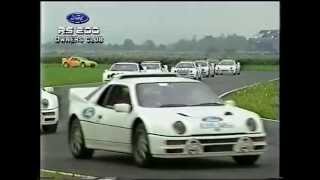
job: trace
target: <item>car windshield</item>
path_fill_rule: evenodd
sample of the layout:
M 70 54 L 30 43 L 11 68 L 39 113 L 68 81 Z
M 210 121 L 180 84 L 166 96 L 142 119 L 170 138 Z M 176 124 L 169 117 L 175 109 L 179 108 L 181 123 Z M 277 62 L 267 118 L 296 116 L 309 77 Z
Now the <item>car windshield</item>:
M 138 71 L 138 66 L 135 64 L 114 64 L 110 69 L 110 71 Z
M 207 63 L 203 62 L 197 62 L 195 63 L 199 66 L 206 67 L 207 65 Z
M 145 63 L 140 64 L 147 69 L 160 69 L 160 64 L 152 63 L 154 64 L 148 63 L 149 64 Z
M 193 63 L 180 63 L 175 67 L 178 68 L 194 68 L 194 67 Z
M 166 107 L 172 107 L 195 106 L 213 106 L 224 105 L 223 102 L 208 86 L 201 82 L 168 82 L 164 83 L 145 83 L 137 84 L 136 87 L 138 102 L 140 106 L 145 107 L 159 108 Z
M 233 60 L 225 60 L 223 61 L 222 61 L 218 64 L 221 65 L 234 65 L 235 64 Z

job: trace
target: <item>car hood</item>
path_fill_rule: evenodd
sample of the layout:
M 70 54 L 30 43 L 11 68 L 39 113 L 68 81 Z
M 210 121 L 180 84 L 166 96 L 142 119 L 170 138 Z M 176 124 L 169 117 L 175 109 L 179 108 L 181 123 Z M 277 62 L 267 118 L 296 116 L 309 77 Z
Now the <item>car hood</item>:
M 234 65 L 218 65 L 215 67 L 223 70 L 229 70 L 231 68 L 235 69 L 237 67 Z
M 125 74 L 131 73 L 135 73 L 139 71 L 106 71 L 103 73 L 114 75 L 123 74 L 127 73 Z
M 87 60 L 82 60 L 83 62 L 90 63 L 97 63 L 95 61 Z
M 175 68 L 175 70 L 180 71 L 186 71 L 195 70 L 195 68 Z
M 162 72 L 161 69 L 148 69 L 144 71 L 147 72 L 151 72 L 149 73 L 154 72 Z
M 59 107 L 58 106 L 58 99 L 56 95 L 49 93 L 43 90 L 41 90 L 41 100 L 46 99 L 49 101 L 49 106 L 47 108 L 44 109 L 51 109 Z M 45 108 L 42 108 L 42 105 L 41 108 L 42 109 L 43 109 Z
M 181 107 L 159 108 L 139 108 L 138 112 L 141 112 L 137 115 L 143 119 L 147 127 L 149 133 L 171 136 L 180 136 L 173 130 L 173 123 L 177 121 L 181 121 L 185 124 L 186 128 L 186 133 L 182 136 L 213 134 L 243 133 L 250 133 L 246 125 L 247 118 L 255 118 L 258 127 L 256 132 L 264 132 L 263 125 L 260 118 L 257 114 L 244 109 L 239 108 L 234 106 L 226 105 L 221 106 Z M 203 120 L 209 117 L 216 117 L 222 119 L 218 121 L 219 129 L 218 131 L 213 128 L 203 128 L 201 127 L 203 124 L 210 123 L 209 120 Z

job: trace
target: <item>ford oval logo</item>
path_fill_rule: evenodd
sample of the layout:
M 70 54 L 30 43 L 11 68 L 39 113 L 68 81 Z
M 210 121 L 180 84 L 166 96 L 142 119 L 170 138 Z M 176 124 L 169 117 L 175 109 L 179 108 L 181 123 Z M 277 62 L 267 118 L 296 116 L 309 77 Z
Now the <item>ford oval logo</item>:
M 223 121 L 221 120 L 223 119 L 219 117 L 209 116 L 211 117 L 206 117 L 202 119 L 202 121 L 211 122 Z
M 89 21 L 89 16 L 86 15 L 86 14 L 78 12 L 74 13 L 72 13 L 68 15 L 67 14 L 66 20 L 67 18 L 68 22 L 75 24 L 81 24 L 85 23 Z

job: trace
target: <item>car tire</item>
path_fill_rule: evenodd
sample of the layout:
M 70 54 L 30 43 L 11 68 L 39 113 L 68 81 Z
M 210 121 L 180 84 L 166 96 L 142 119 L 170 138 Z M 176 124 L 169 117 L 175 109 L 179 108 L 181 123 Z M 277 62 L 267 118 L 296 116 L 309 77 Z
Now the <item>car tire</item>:
M 43 125 L 43 127 L 42 128 L 44 133 L 54 133 L 58 130 L 57 129 L 58 124 L 54 124 L 52 125 Z
M 81 67 L 84 68 L 85 68 L 85 63 L 81 63 Z
M 69 66 L 69 64 L 68 63 L 64 63 L 63 66 L 64 68 L 68 68 Z
M 133 154 L 134 161 L 138 166 L 143 167 L 150 167 L 152 159 L 153 159 L 149 148 L 149 143 L 146 130 L 144 124 L 140 123 L 135 129 L 134 131 L 133 140 L 133 145 L 132 143 L 133 150 L 132 154 Z
M 255 164 L 255 162 L 259 159 L 260 155 L 249 155 L 247 156 L 233 156 L 234 161 L 240 165 L 251 165 Z
M 88 159 L 92 157 L 95 150 L 86 148 L 84 139 L 83 134 L 80 123 L 78 119 L 76 119 L 71 122 L 71 126 L 69 130 L 69 137 L 68 135 L 69 141 L 69 147 L 74 158 L 79 159 Z

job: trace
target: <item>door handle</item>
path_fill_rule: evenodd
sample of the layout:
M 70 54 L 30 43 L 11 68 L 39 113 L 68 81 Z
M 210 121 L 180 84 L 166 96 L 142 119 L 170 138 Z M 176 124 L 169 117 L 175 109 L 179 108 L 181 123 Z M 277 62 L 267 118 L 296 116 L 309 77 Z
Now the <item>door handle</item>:
M 98 115 L 98 119 L 102 119 L 102 115 Z

